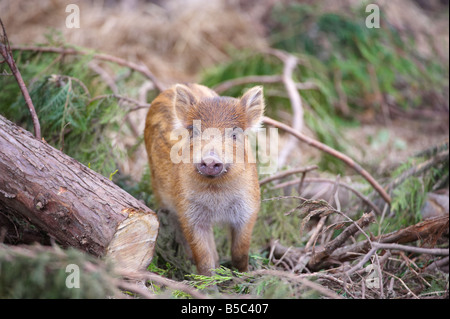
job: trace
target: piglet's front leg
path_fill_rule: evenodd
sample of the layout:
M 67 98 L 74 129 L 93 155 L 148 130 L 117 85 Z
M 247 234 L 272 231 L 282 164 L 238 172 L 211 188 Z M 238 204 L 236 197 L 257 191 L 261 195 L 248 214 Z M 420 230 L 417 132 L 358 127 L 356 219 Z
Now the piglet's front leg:
M 197 268 L 197 272 L 202 275 L 211 276 L 212 274 L 212 270 L 218 266 L 218 255 L 217 253 L 213 235 L 212 227 L 201 227 L 192 225 L 187 228 L 183 227 L 184 234 L 192 252 L 193 257 Z
M 231 233 L 232 239 L 231 248 L 232 266 L 241 272 L 248 271 L 249 249 L 250 248 L 251 236 L 256 217 L 256 211 L 251 218 L 246 223 L 240 224 L 231 224 Z

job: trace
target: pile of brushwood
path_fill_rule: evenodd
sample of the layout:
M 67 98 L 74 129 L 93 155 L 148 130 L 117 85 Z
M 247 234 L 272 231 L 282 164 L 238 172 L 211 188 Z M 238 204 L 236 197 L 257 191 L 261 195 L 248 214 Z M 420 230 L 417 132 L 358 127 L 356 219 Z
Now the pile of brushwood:
M 430 60 L 418 60 L 394 30 L 378 30 L 376 34 L 338 14 L 315 15 L 302 6 L 295 6 L 286 12 L 277 12 L 276 18 L 290 14 L 288 21 L 307 19 L 319 31 L 319 39 L 307 30 L 294 40 L 274 36 L 273 46 L 257 52 L 232 53 L 230 62 L 205 71 L 202 82 L 224 95 L 239 96 L 247 86 L 264 84 L 267 103 L 265 126 L 278 128 L 283 137 L 283 147 L 280 151 L 281 170 L 275 175 L 260 177 L 262 203 L 252 242 L 249 272 L 240 273 L 230 269 L 228 234 L 219 227 L 214 230 L 222 265 L 211 277 L 196 275 L 192 263 L 183 258 L 183 249 L 175 243 L 164 212 L 158 212 L 161 226 L 153 260 L 146 271 L 127 271 L 116 269 L 108 262 L 72 248 L 62 249 L 68 245 L 0 205 L 0 285 L 0 298 L 79 298 L 156 298 L 160 297 L 183 298 L 235 297 L 280 298 L 448 298 L 449 232 L 449 160 L 448 139 L 435 144 L 382 171 L 355 162 L 340 131 L 355 124 L 370 108 L 382 116 L 371 120 L 387 123 L 410 113 L 423 113 L 422 100 L 445 91 L 445 72 Z M 0 114 L 44 139 L 49 144 L 106 177 L 151 208 L 157 208 L 150 187 L 150 176 L 143 149 L 142 134 L 136 129 L 154 97 L 167 86 L 144 65 L 116 57 L 66 45 L 10 46 L 4 29 L 0 44 L 5 76 L 0 77 Z M 317 149 L 322 156 L 308 160 L 309 167 L 295 161 L 304 149 Z M 430 115 L 448 118 L 448 107 L 435 98 Z M 328 44 L 343 56 L 320 55 L 323 38 L 332 39 Z M 283 34 L 286 21 L 272 17 L 273 28 Z M 405 87 L 425 87 L 426 95 Z M 135 166 L 143 177 L 132 179 Z M 384 44 L 380 39 L 382 31 L 389 35 Z M 0 197 L 10 195 L 0 185 Z M 85 289 L 69 289 L 78 285 Z

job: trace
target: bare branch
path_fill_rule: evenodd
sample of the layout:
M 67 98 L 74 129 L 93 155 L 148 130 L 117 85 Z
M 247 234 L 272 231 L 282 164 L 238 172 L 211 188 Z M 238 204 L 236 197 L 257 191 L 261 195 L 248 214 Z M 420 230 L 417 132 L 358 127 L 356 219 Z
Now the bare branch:
M 156 78 L 146 65 L 134 63 L 118 57 L 106 54 L 97 53 L 99 54 L 93 54 L 93 59 L 111 62 L 134 70 L 140 73 L 149 79 L 154 83 L 156 88 L 160 91 L 164 91 L 167 87 Z M 25 51 L 47 52 L 52 53 L 57 53 L 67 55 L 85 55 L 92 54 L 92 52 L 87 51 L 79 49 L 71 48 L 42 47 L 30 46 L 12 46 L 12 50 Z
M 387 187 L 387 189 L 393 189 L 405 181 L 408 177 L 420 175 L 431 168 L 436 166 L 436 164 L 448 161 L 449 157 L 449 149 L 441 152 L 435 155 L 435 156 L 424 162 L 412 167 L 404 172 L 398 177 L 391 182 Z
M 374 242 L 379 243 L 407 243 L 415 241 L 419 239 L 428 239 L 431 237 L 440 236 L 444 231 L 448 232 L 449 220 L 449 215 L 429 219 L 391 233 L 375 237 L 372 241 L 364 241 L 338 249 L 334 252 L 332 257 L 341 260 L 349 259 L 349 255 L 364 254 L 368 252 Z
M 5 62 L 7 63 L 13 74 L 19 86 L 32 118 L 34 129 L 35 137 L 40 140 L 41 138 L 41 130 L 39 120 L 35 108 L 33 104 L 30 96 L 20 72 L 15 63 L 5 28 L 1 19 L 0 18 L 0 22 L 2 29 L 3 34 L 0 39 L 0 53 L 3 57 Z
M 313 255 L 311 259 L 308 264 L 308 268 L 312 270 L 320 269 L 320 266 L 323 260 L 327 258 L 339 247 L 341 247 L 348 238 L 353 235 L 361 229 L 366 226 L 371 222 L 372 222 L 375 216 L 373 212 L 363 215 L 359 220 L 348 227 L 339 235 L 335 239 L 331 241 L 320 251 Z
M 280 172 L 280 173 L 274 175 L 261 180 L 259 183 L 261 185 L 271 182 L 275 180 L 284 178 L 290 175 L 296 174 L 299 173 L 304 173 L 309 172 L 318 168 L 318 166 L 316 165 L 306 167 L 302 168 L 296 168 Z
M 233 79 L 220 83 L 212 89 L 219 94 L 220 94 L 226 91 L 235 86 L 253 83 L 259 83 L 266 84 L 279 83 L 283 82 L 283 76 L 279 75 L 263 75 L 261 76 L 255 75 L 253 76 L 247 76 L 239 78 Z M 303 83 L 296 82 L 295 87 L 299 90 L 307 90 L 318 89 L 318 85 L 313 82 L 301 82 Z
M 438 248 L 426 248 L 416 247 L 398 244 L 392 243 L 381 243 L 373 242 L 372 245 L 374 248 L 381 249 L 385 249 L 400 250 L 414 253 L 421 254 L 439 255 L 448 256 L 449 254 L 449 248 L 444 249 Z
M 291 127 L 285 124 L 265 116 L 262 121 L 266 124 L 274 126 L 283 130 L 291 134 L 300 140 L 306 143 L 311 146 L 316 148 L 337 158 L 342 161 L 359 174 L 365 178 L 388 204 L 392 203 L 391 202 L 391 198 L 383 188 L 371 175 L 352 159 L 346 155 L 326 145 L 303 134 L 295 130 Z
M 296 84 L 293 79 L 293 72 L 298 64 L 298 60 L 295 56 L 283 51 L 268 48 L 267 53 L 271 54 L 279 58 L 284 64 L 282 79 L 290 100 L 293 113 L 292 129 L 300 133 L 303 128 L 303 122 L 304 112 L 301 97 L 298 91 Z M 297 142 L 295 137 L 291 136 L 279 155 L 278 162 L 279 167 L 282 167 L 285 163 L 289 154 L 290 154 L 296 145 Z
M 282 81 L 282 76 L 278 75 L 268 75 L 264 76 L 248 76 L 234 79 L 223 82 L 217 85 L 212 89 L 218 94 L 222 93 L 235 86 L 246 84 L 255 83 L 277 83 Z
M 130 103 L 135 105 L 137 106 L 130 111 L 132 111 L 143 108 L 149 109 L 148 108 L 152 105 L 147 103 L 142 103 L 139 101 L 132 98 L 116 94 L 110 94 L 108 95 L 100 95 L 93 98 L 88 102 L 90 103 L 97 100 L 112 98 L 125 101 L 125 102 Z
M 382 214 L 379 208 L 364 195 L 362 193 L 351 186 L 345 183 L 339 181 L 338 185 L 343 187 L 351 191 L 352 192 L 359 198 L 363 201 L 379 216 L 383 215 Z M 306 183 L 330 183 L 332 184 L 336 182 L 332 180 L 325 178 L 317 178 L 314 177 L 310 178 L 304 178 L 303 182 Z M 301 181 L 301 179 L 297 179 L 290 181 L 276 185 L 272 188 L 275 189 L 282 188 L 293 185 L 299 184 Z

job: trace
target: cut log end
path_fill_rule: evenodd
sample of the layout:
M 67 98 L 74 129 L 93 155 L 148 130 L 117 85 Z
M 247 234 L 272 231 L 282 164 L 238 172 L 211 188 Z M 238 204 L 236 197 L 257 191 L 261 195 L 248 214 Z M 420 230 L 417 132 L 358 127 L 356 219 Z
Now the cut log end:
M 29 133 L 0 115 L 0 210 L 26 220 L 40 230 L 48 234 L 63 246 L 71 246 L 99 257 L 109 257 L 118 267 L 133 270 L 145 268 L 152 260 L 159 224 L 156 213 L 120 188 L 107 178 L 97 173 L 53 147 L 36 139 Z M 6 228 L 2 226 L 9 218 L 0 218 L 0 230 Z M 13 233 L 17 233 L 16 229 L 12 228 Z
M 110 259 L 118 269 L 130 271 L 143 270 L 151 263 L 153 255 L 159 227 L 159 222 L 155 212 L 145 212 L 132 210 L 128 212 L 128 218 L 118 225 L 117 230 L 106 250 L 106 257 Z

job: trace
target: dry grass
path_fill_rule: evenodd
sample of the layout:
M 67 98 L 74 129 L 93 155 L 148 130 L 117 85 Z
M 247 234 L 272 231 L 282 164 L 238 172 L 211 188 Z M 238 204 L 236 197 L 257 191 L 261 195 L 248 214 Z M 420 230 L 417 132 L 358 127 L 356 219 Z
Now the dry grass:
M 257 22 L 251 20 L 250 16 L 239 10 L 239 5 L 235 2 L 229 4 L 223 1 L 171 0 L 159 5 L 149 2 L 137 1 L 136 6 L 127 9 L 120 5 L 108 5 L 108 2 L 98 1 L 70 1 L 80 6 L 80 29 L 69 29 L 65 27 L 65 19 L 69 13 L 65 13 L 66 1 L 45 0 L 37 2 L 8 0 L 0 2 L 0 12 L 13 44 L 22 44 L 46 41 L 44 35 L 52 28 L 62 33 L 66 42 L 75 45 L 83 46 L 125 58 L 131 61 L 142 61 L 159 77 L 163 79 L 190 80 L 203 68 L 209 67 L 227 59 L 227 50 L 234 48 L 241 49 L 246 48 L 253 49 L 263 46 L 265 42 L 262 36 Z
M 442 61 L 448 61 L 449 57 L 449 33 L 448 18 L 439 11 L 439 1 L 422 1 L 400 0 L 394 1 L 384 0 L 380 0 L 375 2 L 379 7 L 385 18 L 391 26 L 400 31 L 404 35 L 413 35 L 418 54 L 429 58 L 437 54 Z M 352 14 L 352 9 L 361 5 L 361 1 L 357 0 L 325 0 L 320 2 L 321 9 L 328 12 L 335 12 L 341 14 Z M 422 2 L 426 6 L 428 10 L 424 10 L 419 6 L 418 2 Z
M 45 36 L 51 28 L 60 32 L 67 43 L 83 46 L 125 58 L 131 61 L 142 61 L 160 78 L 182 81 L 195 80 L 201 70 L 228 59 L 227 51 L 231 48 L 244 49 L 259 49 L 266 46 L 265 33 L 271 32 L 265 22 L 272 6 L 288 2 L 289 0 L 278 1 L 270 0 L 251 1 L 235 0 L 231 1 L 215 0 L 206 1 L 192 0 L 143 1 L 92 1 L 75 0 L 71 1 L 45 0 L 34 2 L 23 0 L 2 0 L 0 4 L 0 12 L 13 44 L 32 44 L 45 41 Z M 399 1 L 379 1 L 378 4 L 392 26 L 414 36 L 419 54 L 430 56 L 436 53 L 444 61 L 449 59 L 449 33 L 448 20 L 439 16 L 439 12 L 428 12 L 420 9 L 416 2 L 409 0 Z M 335 12 L 351 14 L 351 9 L 360 5 L 360 1 L 350 0 L 313 2 L 325 12 Z M 80 6 L 81 20 L 81 29 L 69 29 L 65 27 L 66 12 L 65 8 L 68 3 L 74 3 Z M 304 0 L 303 3 L 314 3 Z

